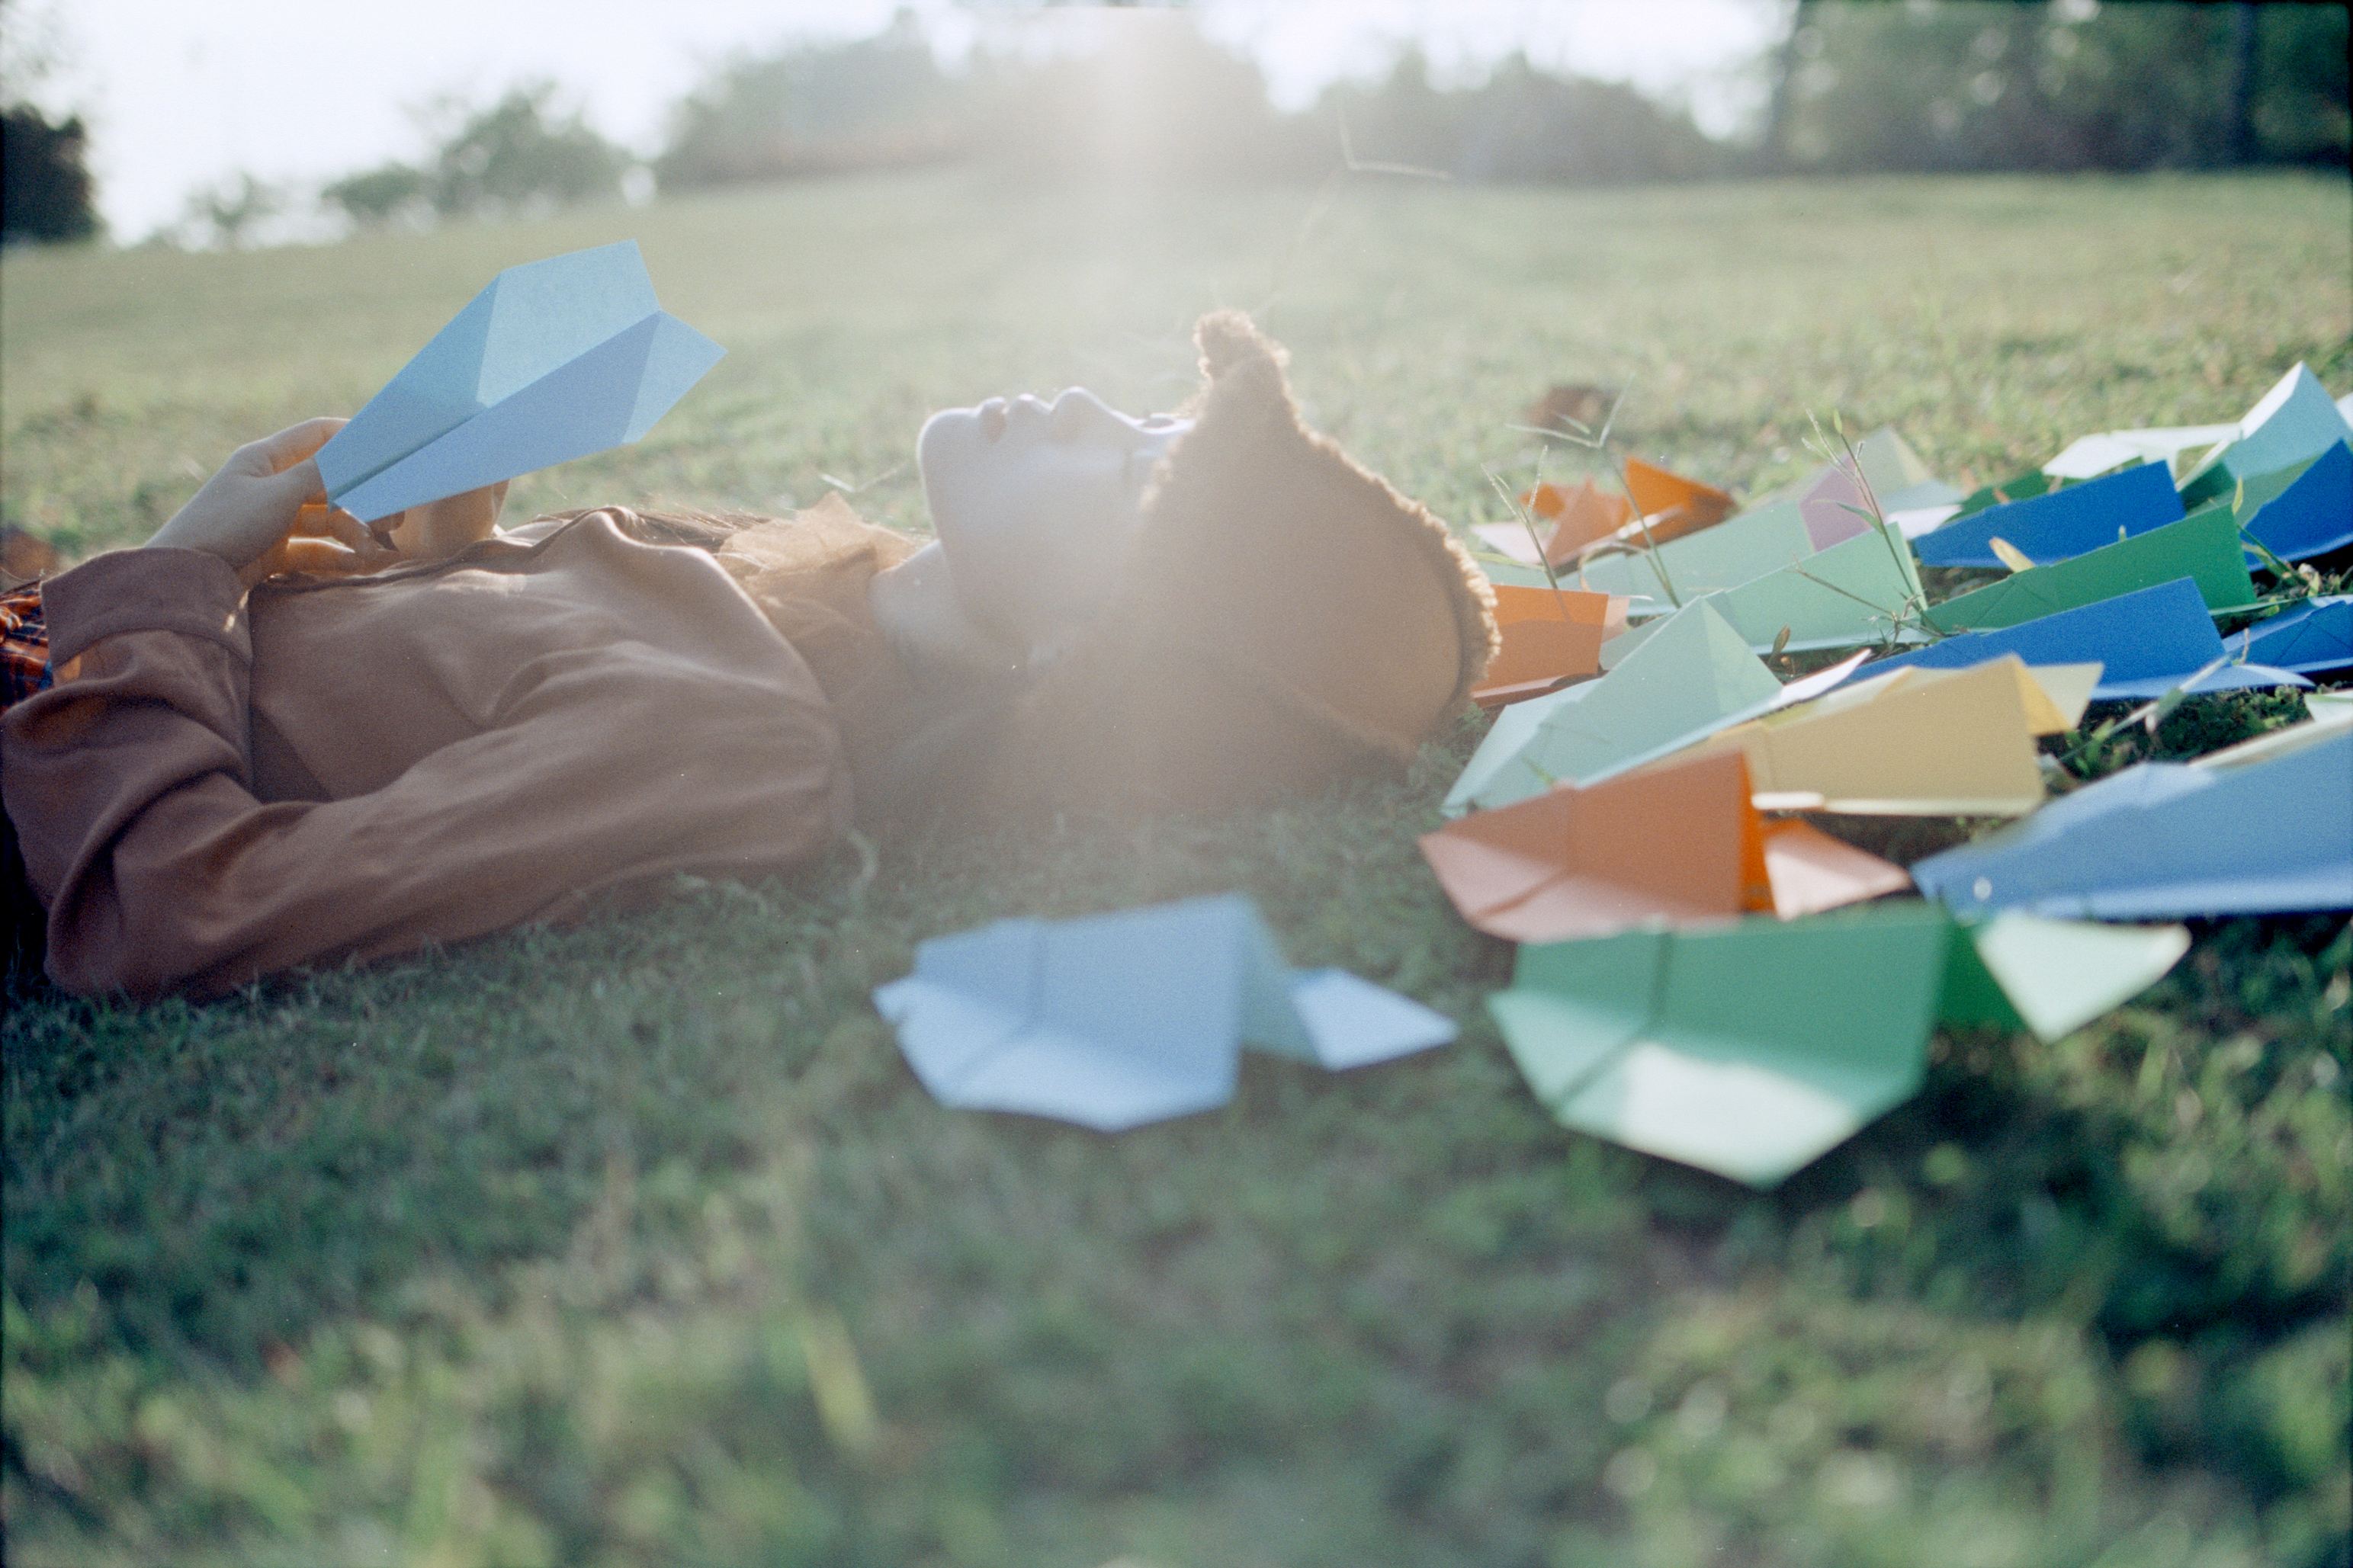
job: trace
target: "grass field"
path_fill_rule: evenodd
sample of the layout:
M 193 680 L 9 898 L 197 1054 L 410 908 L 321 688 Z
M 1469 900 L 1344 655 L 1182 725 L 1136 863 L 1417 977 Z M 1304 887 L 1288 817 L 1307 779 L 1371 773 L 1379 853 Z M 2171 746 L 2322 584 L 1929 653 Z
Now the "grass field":
M 2159 988 L 2055 1047 L 1988 1034 L 1941 1037 L 1926 1094 L 1766 1197 L 1563 1131 L 1529 1098 L 1481 1009 L 1510 952 L 1457 922 L 1413 851 L 1477 724 L 1404 778 L 1244 818 L 886 847 L 874 877 L 848 850 L 789 885 L 691 887 L 651 912 L 143 1010 L 20 993 L 5 1023 L 5 1554 L 18 1564 L 672 1563 L 1755 1565 L 2178 1568 L 2347 1563 L 2348 1268 L 2353 1268 L 2353 937 L 2337 919 L 2217 923 Z M 1551 380 L 1630 381 L 1633 448 L 1751 491 L 1803 469 L 1810 414 L 1897 424 L 1948 478 L 1999 479 L 2089 429 L 2233 418 L 2294 361 L 2353 385 L 2353 200 L 2344 181 L 1939 182 L 1584 194 L 1345 184 L 1310 223 L 1311 192 L 1083 196 L 929 177 L 818 184 L 526 225 L 245 256 L 10 254 L 0 275 L 5 515 L 79 553 L 142 539 L 240 439 L 361 400 L 501 264 L 637 235 L 668 304 L 733 352 L 645 444 L 519 483 L 510 512 L 609 500 L 806 505 L 839 478 L 876 521 L 921 528 L 912 437 L 933 406 L 1080 381 L 1128 405 L 1167 405 L 1189 385 L 1188 321 L 1213 304 L 1250 306 L 1290 345 L 1313 417 L 1458 523 L 1497 514 L 1482 468 L 1525 477 L 1534 450 L 1509 425 Z M 935 1107 L 866 1002 L 923 938 L 1005 912 L 1065 914 L 1229 887 L 1255 892 L 1297 963 L 1342 963 L 1459 1017 L 1458 1047 L 1345 1078 L 1255 1061 L 1230 1109 L 1116 1138 Z M 2190 751 L 2296 716 L 2294 696 L 2203 699 L 2091 764 Z

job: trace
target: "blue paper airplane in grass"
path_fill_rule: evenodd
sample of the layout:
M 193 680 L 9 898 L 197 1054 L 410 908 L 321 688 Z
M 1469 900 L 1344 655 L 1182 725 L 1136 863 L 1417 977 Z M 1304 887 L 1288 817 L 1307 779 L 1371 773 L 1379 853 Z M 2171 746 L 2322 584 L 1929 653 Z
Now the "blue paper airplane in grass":
M 636 242 L 625 241 L 507 268 L 451 321 L 316 456 L 330 500 L 367 521 L 639 439 L 725 353 L 719 345 L 660 310 Z
M 1989 541 L 1999 536 L 2038 565 L 2061 561 L 2181 519 L 2186 513 L 2166 462 L 2141 463 L 2111 475 L 1991 507 L 1961 517 L 1913 541 L 1915 556 L 1923 565 L 1996 567 L 2004 564 L 1993 552 Z
M 902 1051 L 922 1083 L 944 1105 L 1032 1114 L 1110 1131 L 1213 1108 L 1232 1096 L 1242 1043 L 1335 1069 L 1366 1065 L 1443 1044 L 1455 1037 L 1452 1021 L 1400 995 L 1337 970 L 1291 972 L 1250 900 L 1229 894 L 1062 921 L 1009 919 L 919 944 L 915 972 L 874 992 L 876 1008 L 896 1026 Z
M 2307 722 L 2185 764 L 2163 761 L 2138 764 L 2056 800 L 2019 824 L 1913 865 L 1916 885 L 1962 915 L 2012 909 L 2047 916 L 2144 920 L 2353 909 L 2353 723 L 2341 720 Z
M 2311 681 L 2289 671 L 2250 663 L 2232 663 L 2194 580 L 2185 577 L 2000 629 L 1962 634 L 1910 652 L 1869 663 L 1861 672 L 1865 678 L 1905 666 L 1959 669 L 2013 653 L 2030 666 L 2099 663 L 2104 671 L 2091 696 L 2097 700 L 2154 699 L 2180 687 L 2195 692 L 2274 686 L 2309 686 Z
M 2242 502 L 2252 507 L 2241 528 L 2247 537 L 2282 561 L 2301 561 L 2353 544 L 2353 447 L 2339 440 L 2301 468 L 2251 481 Z M 2246 552 L 2250 566 L 2263 563 L 2261 556 L 2252 549 Z M 2263 494 L 2275 482 L 2280 488 L 2267 498 Z
M 2225 647 L 2236 657 L 2307 676 L 2353 667 L 2353 595 L 2340 595 L 2310 599 L 2272 619 L 2255 625 L 2223 640 Z

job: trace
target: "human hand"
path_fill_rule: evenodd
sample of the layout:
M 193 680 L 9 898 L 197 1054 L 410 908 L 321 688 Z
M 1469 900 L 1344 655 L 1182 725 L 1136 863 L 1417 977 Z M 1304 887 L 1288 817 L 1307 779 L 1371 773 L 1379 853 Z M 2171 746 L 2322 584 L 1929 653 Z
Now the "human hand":
M 396 519 L 380 523 L 403 559 L 410 561 L 442 561 L 474 543 L 492 536 L 508 486 L 506 480 L 500 483 L 409 509 Z
M 311 419 L 239 447 L 220 468 L 148 542 L 149 547 L 194 549 L 223 559 L 249 582 L 276 570 L 311 564 L 305 558 L 332 554 L 340 569 L 364 568 L 396 558 L 375 541 L 357 519 L 332 508 L 324 510 L 325 537 L 296 538 L 293 533 L 304 502 L 324 496 L 313 455 L 347 421 L 323 416 Z

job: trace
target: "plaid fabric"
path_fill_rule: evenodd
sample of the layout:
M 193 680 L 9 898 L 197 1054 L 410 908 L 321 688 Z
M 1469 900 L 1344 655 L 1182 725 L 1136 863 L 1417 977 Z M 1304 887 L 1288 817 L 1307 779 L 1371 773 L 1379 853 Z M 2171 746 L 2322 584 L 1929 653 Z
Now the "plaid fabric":
M 40 588 L 37 584 L 0 594 L 0 712 L 51 685 L 47 638 Z

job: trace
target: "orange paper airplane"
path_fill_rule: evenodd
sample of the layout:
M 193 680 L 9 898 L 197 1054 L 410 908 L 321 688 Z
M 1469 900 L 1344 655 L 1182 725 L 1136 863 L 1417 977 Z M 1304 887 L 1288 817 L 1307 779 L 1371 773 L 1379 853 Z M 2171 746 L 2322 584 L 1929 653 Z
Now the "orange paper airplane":
M 1724 490 L 1630 457 L 1625 465 L 1624 477 L 1628 491 L 1645 520 L 1650 542 L 1662 543 L 1718 523 L 1734 514 L 1735 499 Z M 1636 530 L 1632 535 L 1638 542 L 1642 530 Z
M 1493 588 L 1503 646 L 1481 682 L 1470 694 L 1482 708 L 1493 709 L 1556 689 L 1570 681 L 1599 674 L 1601 643 L 1626 627 L 1626 598 L 1587 591 L 1499 584 Z
M 1537 517 L 1551 520 L 1554 525 L 1544 550 L 1547 562 L 1556 567 L 1571 563 L 1585 547 L 1609 538 L 1634 519 L 1634 506 L 1626 497 L 1600 489 L 1588 479 L 1570 488 L 1548 481 L 1525 493 L 1521 499 Z
M 1546 563 L 1556 568 L 1571 565 L 1588 546 L 1611 539 L 1634 519 L 1633 505 L 1623 496 L 1602 490 L 1588 480 L 1570 487 L 1547 481 L 1521 493 L 1519 500 L 1533 518 L 1552 525 L 1542 532 L 1541 554 L 1522 521 L 1479 525 L 1473 531 L 1488 547 L 1509 559 L 1530 566 Z
M 1448 896 L 1468 922 L 1489 934 L 1525 943 L 1603 936 L 1651 921 L 1730 921 L 1749 910 L 1769 910 L 1786 919 L 1866 900 L 1909 886 L 1905 870 L 1798 821 L 1764 822 L 1752 805 L 1746 760 L 1726 752 L 1580 788 L 1564 785 L 1513 805 L 1465 816 L 1419 839 L 1420 847 Z

